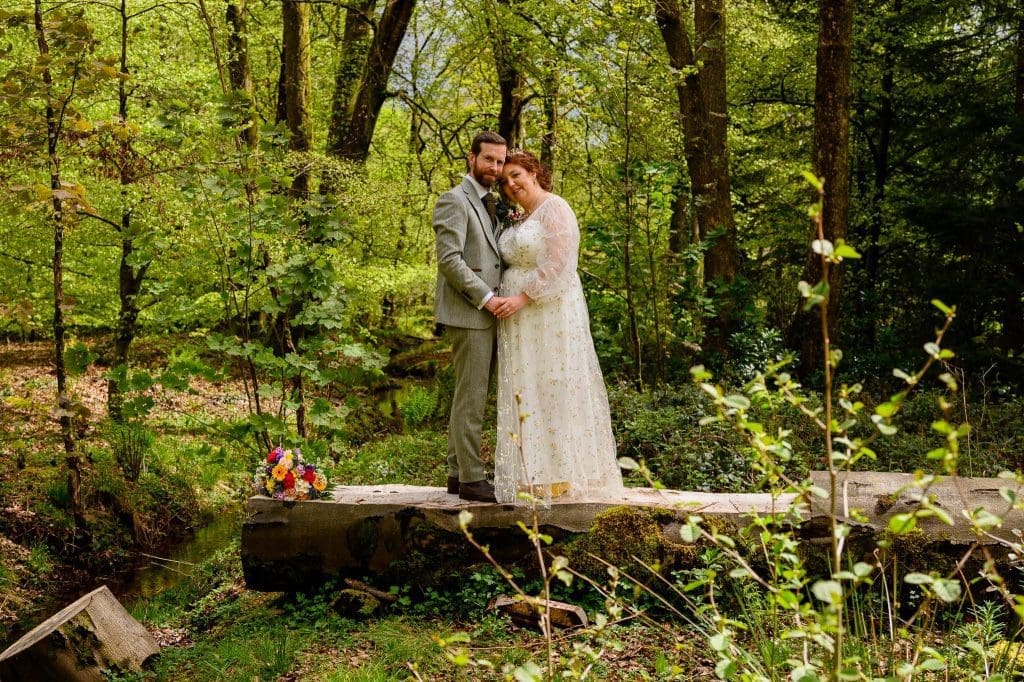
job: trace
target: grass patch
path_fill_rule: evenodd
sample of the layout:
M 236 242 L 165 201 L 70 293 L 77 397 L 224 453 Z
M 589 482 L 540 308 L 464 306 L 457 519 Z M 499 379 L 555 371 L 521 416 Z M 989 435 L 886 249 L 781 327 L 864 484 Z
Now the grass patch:
M 424 431 L 408 434 L 391 434 L 378 441 L 368 443 L 342 456 L 331 472 L 331 480 L 341 485 L 363 485 L 395 483 L 442 486 L 448 472 L 444 465 L 447 449 L 447 439 L 444 433 Z

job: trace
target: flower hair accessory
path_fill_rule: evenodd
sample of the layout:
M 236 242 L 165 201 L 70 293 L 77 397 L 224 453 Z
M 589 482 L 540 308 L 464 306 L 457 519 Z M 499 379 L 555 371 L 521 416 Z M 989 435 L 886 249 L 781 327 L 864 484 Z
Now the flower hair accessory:
M 300 449 L 285 449 L 279 446 L 269 452 L 264 461 L 259 465 L 253 478 L 253 487 L 256 494 L 266 495 L 278 500 L 292 501 L 297 500 L 313 500 L 322 499 L 328 495 L 329 481 L 316 465 L 304 462 Z

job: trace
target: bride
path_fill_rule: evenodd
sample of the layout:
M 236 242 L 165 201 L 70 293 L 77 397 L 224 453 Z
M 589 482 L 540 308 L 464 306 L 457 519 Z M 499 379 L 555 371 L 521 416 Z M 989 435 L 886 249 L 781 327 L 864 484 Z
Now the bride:
M 506 157 L 501 183 L 502 194 L 525 209 L 522 219 L 502 230 L 497 244 L 506 267 L 500 286 L 500 296 L 505 297 L 498 309 L 498 422 L 495 464 L 495 492 L 498 502 L 512 503 L 520 492 L 528 492 L 546 504 L 562 495 L 576 499 L 619 497 L 622 489 L 606 391 L 589 328 L 589 316 L 579 276 L 576 271 L 580 236 L 575 214 L 564 199 L 551 193 L 551 175 L 538 159 L 528 152 L 514 151 Z

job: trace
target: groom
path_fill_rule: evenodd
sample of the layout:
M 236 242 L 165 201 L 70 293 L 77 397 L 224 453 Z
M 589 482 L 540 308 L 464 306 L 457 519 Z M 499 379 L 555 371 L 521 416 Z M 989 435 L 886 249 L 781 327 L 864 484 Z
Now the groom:
M 497 198 L 490 189 L 501 175 L 507 150 L 506 140 L 496 133 L 485 130 L 473 139 L 468 160 L 469 171 L 460 185 L 440 196 L 433 213 L 438 272 L 435 300 L 436 322 L 445 326 L 451 343 L 455 385 L 449 425 L 447 456 L 447 492 L 464 500 L 495 502 L 494 488 L 486 479 L 480 452 L 482 422 L 496 357 L 496 319 L 493 312 L 502 299 L 496 296 L 502 272 L 497 246 L 495 210 Z

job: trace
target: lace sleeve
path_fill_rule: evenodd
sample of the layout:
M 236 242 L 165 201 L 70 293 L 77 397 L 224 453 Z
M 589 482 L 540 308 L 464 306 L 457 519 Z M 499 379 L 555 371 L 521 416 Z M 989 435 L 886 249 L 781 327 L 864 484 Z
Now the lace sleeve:
M 539 300 L 559 294 L 572 282 L 576 272 L 580 237 L 576 216 L 566 201 L 558 196 L 552 195 L 540 208 L 534 218 L 543 225 L 545 252 L 523 289 L 532 300 Z

